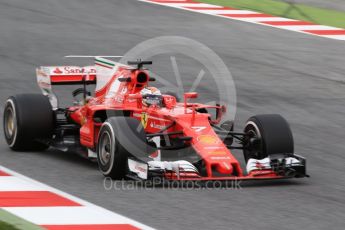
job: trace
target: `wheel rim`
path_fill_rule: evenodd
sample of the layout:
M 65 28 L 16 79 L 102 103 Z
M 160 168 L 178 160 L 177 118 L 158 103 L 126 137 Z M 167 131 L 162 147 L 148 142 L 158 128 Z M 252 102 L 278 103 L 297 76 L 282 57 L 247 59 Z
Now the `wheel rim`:
M 263 157 L 262 142 L 262 136 L 257 126 L 254 122 L 248 122 L 245 128 L 244 132 L 246 133 L 246 137 L 244 143 L 245 147 L 244 154 L 246 159 L 244 159 L 248 162 L 249 158 L 255 157 L 253 158 L 259 159 Z M 254 142 L 250 141 L 252 140 L 257 140 Z
M 114 143 L 112 143 L 112 139 L 110 134 L 106 131 L 104 132 L 103 132 L 100 139 L 99 156 L 100 163 L 104 166 L 109 164 L 111 162 L 113 154 L 112 148 L 114 145 Z
M 17 124 L 16 117 L 14 111 L 12 107 L 8 106 L 5 111 L 4 120 L 4 122 L 5 134 L 8 139 L 12 139 L 15 135 L 17 131 Z

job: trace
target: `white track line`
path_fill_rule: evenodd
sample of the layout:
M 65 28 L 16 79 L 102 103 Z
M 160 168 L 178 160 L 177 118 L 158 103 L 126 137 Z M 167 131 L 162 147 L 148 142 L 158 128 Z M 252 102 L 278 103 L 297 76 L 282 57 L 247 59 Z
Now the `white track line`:
M 345 30 L 341 28 L 319 25 L 293 26 L 271 25 L 263 22 L 290 22 L 294 21 L 298 22 L 298 20 L 290 19 L 286 18 L 267 15 L 264 14 L 259 17 L 255 17 L 255 14 L 262 14 L 257 12 L 244 10 L 231 9 L 220 6 L 214 5 L 195 2 L 188 0 L 181 0 L 176 3 L 176 0 L 159 1 L 145 0 L 137 0 L 139 1 L 159 5 L 177 8 L 183 10 L 206 14 L 229 19 L 248 22 L 280 29 L 288 30 L 311 35 L 339 40 L 345 40 Z M 186 8 L 188 7 L 194 7 L 194 9 Z M 231 14 L 231 16 L 227 15 L 221 15 L 224 14 Z M 324 31 L 321 34 L 320 31 Z
M 222 8 L 221 6 L 217 6 L 208 4 L 200 3 L 194 4 L 196 3 L 164 3 L 164 5 L 172 7 L 180 8 L 183 7 L 194 7 L 196 6 L 202 8 L 217 7 Z
M 19 208 L 21 207 L 2 208 L 5 210 L 28 221 L 37 225 L 77 225 L 81 224 L 85 225 L 90 224 L 132 224 L 132 221 L 129 221 L 128 218 L 124 217 L 120 215 L 103 209 L 99 207 L 86 207 L 82 206 L 80 207 L 32 207 L 34 208 L 27 207 Z
M 197 10 L 197 11 L 198 12 L 206 14 L 213 14 L 211 15 L 218 14 L 260 14 L 257 12 L 246 10 Z M 189 10 L 194 11 L 196 11 L 191 9 Z
M 0 176 L 0 192 L 19 191 L 49 191 L 75 202 L 82 206 L 60 207 L 1 207 L 5 210 L 11 213 L 38 225 L 62 225 L 75 224 L 79 225 L 92 224 L 129 224 L 141 229 L 153 230 L 154 229 L 136 221 L 98 206 L 47 185 L 39 182 L 2 166 L 0 166 L 0 171 L 5 172 L 11 176 Z
M 343 40 L 345 41 L 345 35 L 324 35 L 324 37 L 327 37 L 332 39 Z
M 20 178 L 11 176 L 0 176 L 0 191 L 4 192 L 5 191 L 45 191 L 48 189 L 45 187 L 39 186 L 38 184 L 34 184 L 30 182 L 24 180 Z
M 261 22 L 270 21 L 298 21 L 294 19 L 288 19 L 280 17 L 254 17 L 252 18 L 230 18 L 232 19 L 242 21 L 249 22 L 257 24 Z M 229 18 L 229 17 L 222 16 L 218 15 L 215 16 L 226 18 L 230 19 Z M 269 26 L 271 25 L 264 24 L 264 25 Z
M 341 30 L 340 28 L 336 28 L 328 26 L 318 25 L 298 25 L 296 26 L 276 26 L 276 27 L 288 30 L 302 31 L 303 30 Z

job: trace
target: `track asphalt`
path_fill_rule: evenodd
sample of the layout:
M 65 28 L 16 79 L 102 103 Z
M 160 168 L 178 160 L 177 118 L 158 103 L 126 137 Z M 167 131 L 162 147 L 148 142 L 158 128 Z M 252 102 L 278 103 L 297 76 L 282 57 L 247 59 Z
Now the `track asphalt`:
M 20 153 L 10 152 L 0 132 L 0 161 L 1 165 L 69 193 L 158 229 L 263 229 L 267 230 L 284 229 L 344 229 L 345 209 L 345 179 L 344 175 L 345 149 L 344 143 L 345 105 L 345 57 L 345 42 L 322 38 L 238 21 L 234 21 L 131 0 L 104 0 L 100 1 L 80 0 L 0 0 L 0 101 L 4 102 L 9 95 L 25 92 L 39 92 L 35 78 L 35 67 L 43 65 L 72 64 L 72 60 L 62 59 L 66 55 L 74 54 L 97 55 L 121 55 L 140 42 L 157 36 L 170 35 L 184 36 L 198 41 L 208 46 L 220 56 L 230 69 L 236 83 L 238 107 L 235 127 L 241 129 L 248 116 L 263 113 L 281 113 L 290 121 L 295 139 L 296 151 L 308 159 L 309 179 L 275 182 L 246 184 L 241 190 L 201 190 L 187 191 L 159 189 L 151 190 L 118 190 L 106 191 L 103 187 L 103 176 L 99 173 L 95 164 L 70 154 L 56 151 Z M 205 87 L 198 93 L 208 95 L 215 93 L 212 87 Z M 62 101 L 70 97 L 70 89 L 62 89 Z M 194 67 L 191 63 L 185 71 L 195 76 Z M 153 69 L 164 68 L 159 60 Z M 172 74 L 166 73 L 167 78 Z

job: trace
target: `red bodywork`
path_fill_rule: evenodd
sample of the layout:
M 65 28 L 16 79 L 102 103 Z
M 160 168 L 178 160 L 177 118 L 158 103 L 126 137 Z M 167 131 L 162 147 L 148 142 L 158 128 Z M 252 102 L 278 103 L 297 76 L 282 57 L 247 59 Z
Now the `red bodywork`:
M 177 178 L 176 175 L 166 174 L 165 177 L 169 179 L 192 180 L 204 180 L 267 179 L 282 178 L 274 172 L 270 170 L 262 170 L 245 175 L 238 161 L 212 128 L 211 123 L 220 123 L 221 115 L 216 119 L 210 122 L 210 115 L 206 113 L 200 113 L 196 110 L 203 108 L 211 108 L 216 109 L 220 112 L 225 110 L 218 106 L 212 106 L 187 102 L 187 101 L 198 96 L 196 93 L 185 93 L 184 102 L 177 102 L 175 97 L 168 95 L 163 95 L 164 106 L 160 107 L 146 107 L 142 105 L 142 100 L 140 92 L 150 81 L 149 73 L 145 70 L 129 68 L 125 66 L 120 66 L 113 75 L 105 86 L 95 92 L 95 96 L 89 99 L 85 105 L 79 106 L 75 106 L 68 108 L 69 116 L 73 121 L 81 126 L 80 131 L 80 144 L 92 150 L 96 149 L 99 131 L 102 124 L 101 122 L 97 123 L 94 119 L 96 113 L 108 111 L 125 111 L 129 116 L 141 121 L 147 134 L 156 133 L 175 122 L 175 124 L 165 132 L 171 132 L 182 131 L 182 135 L 191 137 L 190 144 L 203 160 L 205 164 L 206 172 L 207 176 L 190 177 L 181 175 Z M 75 76 L 57 77 L 51 76 L 52 83 L 65 82 L 69 80 L 74 81 L 82 81 L 80 75 Z M 91 73 L 86 80 L 89 81 L 95 81 L 96 75 Z

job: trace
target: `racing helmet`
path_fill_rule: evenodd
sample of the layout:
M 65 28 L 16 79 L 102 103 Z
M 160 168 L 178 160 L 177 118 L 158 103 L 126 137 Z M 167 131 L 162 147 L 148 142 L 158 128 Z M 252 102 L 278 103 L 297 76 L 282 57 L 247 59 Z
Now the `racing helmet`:
M 143 105 L 148 106 L 154 105 L 158 106 L 161 106 L 162 104 L 163 98 L 161 93 L 160 90 L 154 87 L 146 87 L 141 90 L 142 100 Z

